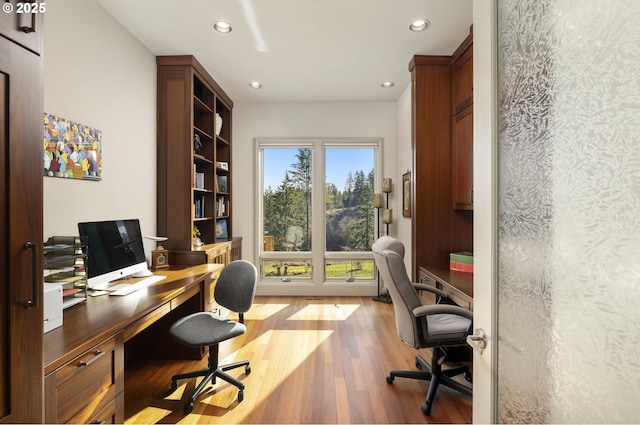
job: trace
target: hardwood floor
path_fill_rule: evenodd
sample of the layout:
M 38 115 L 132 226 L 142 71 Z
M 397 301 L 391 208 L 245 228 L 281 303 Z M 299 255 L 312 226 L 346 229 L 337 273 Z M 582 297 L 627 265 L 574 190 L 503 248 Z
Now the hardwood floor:
M 125 423 L 262 423 L 266 424 L 313 423 L 472 423 L 471 398 L 440 386 L 430 418 L 420 411 L 429 383 L 399 378 L 389 385 L 385 378 L 390 369 L 415 369 L 415 350 L 402 343 L 396 334 L 393 306 L 362 297 L 256 297 L 254 305 L 244 318 L 248 329 L 246 334 L 220 344 L 220 364 L 247 359 L 251 361 L 251 373 L 245 377 L 243 367 L 229 373 L 245 382 L 246 387 L 243 401 L 238 404 L 236 388 L 220 380 L 197 399 L 193 413 L 184 416 L 182 409 L 190 392 L 195 388 L 195 380 L 180 381 L 177 391 L 170 393 L 170 377 L 174 374 L 205 367 L 207 359 L 199 361 L 145 361 L 128 368 L 125 378 Z M 421 353 L 428 358 L 429 352 Z

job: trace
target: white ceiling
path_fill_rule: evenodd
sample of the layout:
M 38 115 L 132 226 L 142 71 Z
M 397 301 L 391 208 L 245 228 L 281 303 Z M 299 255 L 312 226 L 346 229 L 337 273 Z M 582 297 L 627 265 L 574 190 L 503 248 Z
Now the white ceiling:
M 451 55 L 468 34 L 472 23 L 472 0 L 95 0 L 156 55 L 193 54 L 235 102 L 297 101 L 310 102 L 336 101 L 343 102 L 396 101 L 410 82 L 409 63 L 414 54 Z M 430 29 L 418 33 L 409 31 L 408 25 L 417 18 L 427 18 L 431 23 Z M 226 34 L 216 33 L 211 25 L 214 20 L 225 20 L 233 25 L 233 32 Z M 264 87 L 256 91 L 247 85 L 254 80 L 260 81 Z M 381 82 L 392 80 L 397 85 L 390 89 L 382 89 Z

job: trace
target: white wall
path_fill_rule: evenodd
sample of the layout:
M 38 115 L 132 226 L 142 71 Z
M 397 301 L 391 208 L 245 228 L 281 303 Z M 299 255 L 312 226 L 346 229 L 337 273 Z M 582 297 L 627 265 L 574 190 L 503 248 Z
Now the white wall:
M 390 228 L 390 233 L 396 236 L 398 227 L 399 198 L 398 191 L 401 174 L 397 169 L 396 163 L 398 156 L 397 105 L 393 102 L 379 103 L 242 103 L 234 105 L 233 161 L 235 165 L 232 170 L 233 192 L 233 236 L 243 236 L 243 258 L 255 262 L 256 230 L 256 210 L 255 195 L 256 173 L 254 139 L 268 137 L 346 137 L 383 137 L 383 175 L 393 179 L 393 191 L 390 196 L 390 204 L 394 211 L 394 222 Z
M 44 111 L 101 130 L 103 135 L 103 176 L 100 182 L 70 180 L 44 176 L 44 236 L 77 234 L 77 223 L 82 221 L 139 217 L 144 235 L 155 235 L 156 225 L 156 75 L 155 56 L 99 6 L 92 1 L 57 0 L 48 3 L 44 28 Z M 147 251 L 153 248 L 153 244 L 145 240 Z
M 411 243 L 412 237 L 412 217 L 402 217 L 402 210 L 401 175 L 409 171 L 413 177 L 413 173 L 412 125 L 411 84 L 409 84 L 398 100 L 396 113 L 397 125 L 397 145 L 396 172 L 393 180 L 398 179 L 394 189 L 398 189 L 395 199 L 394 213 L 397 224 L 396 231 L 392 236 L 396 237 L 404 243 L 405 247 L 405 264 L 410 277 L 413 269 L 412 260 L 412 247 Z

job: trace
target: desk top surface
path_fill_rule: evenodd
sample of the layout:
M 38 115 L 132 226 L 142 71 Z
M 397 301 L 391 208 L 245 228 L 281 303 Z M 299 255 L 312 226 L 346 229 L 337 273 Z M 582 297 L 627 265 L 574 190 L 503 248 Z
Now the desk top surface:
M 95 297 L 89 296 L 86 302 L 66 309 L 63 314 L 63 325 L 44 334 L 44 368 L 45 375 L 49 373 L 140 319 L 164 304 L 170 302 L 202 282 L 208 282 L 212 274 L 218 274 L 224 266 L 220 264 L 202 264 L 202 265 L 187 267 L 173 266 L 169 269 L 155 271 L 154 274 L 166 275 L 167 278 L 153 285 L 124 296 L 117 297 L 105 295 Z
M 441 282 L 461 292 L 471 300 L 473 299 L 473 274 L 470 273 L 452 270 L 444 267 L 421 267 L 419 268 L 434 280 Z

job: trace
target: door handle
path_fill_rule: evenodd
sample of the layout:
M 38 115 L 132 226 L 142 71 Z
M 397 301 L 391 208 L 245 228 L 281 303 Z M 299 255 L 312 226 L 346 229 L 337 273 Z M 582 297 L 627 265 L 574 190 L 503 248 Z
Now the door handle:
M 481 328 L 476 328 L 473 335 L 467 335 L 466 341 L 472 348 L 482 354 L 484 350 L 487 346 L 487 340 L 485 331 Z
M 23 245 L 25 249 L 31 249 L 32 251 L 32 300 L 29 300 L 24 303 L 24 307 L 27 308 L 37 307 L 38 305 L 39 283 L 40 277 L 38 273 L 38 267 L 39 261 L 38 249 L 37 244 L 31 242 L 27 242 Z

